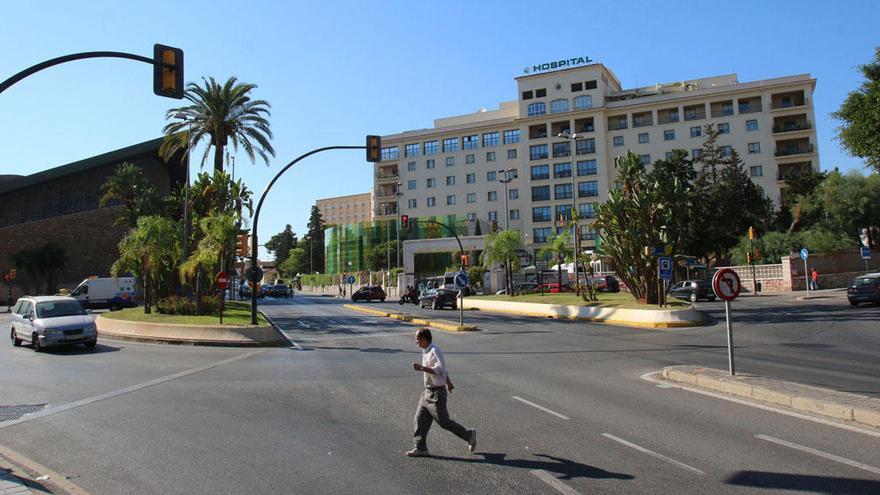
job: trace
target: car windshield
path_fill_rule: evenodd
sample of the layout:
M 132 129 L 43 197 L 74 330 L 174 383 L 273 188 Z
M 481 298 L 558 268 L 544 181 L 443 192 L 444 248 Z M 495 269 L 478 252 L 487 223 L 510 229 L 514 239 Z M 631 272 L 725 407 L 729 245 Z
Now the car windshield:
M 36 316 L 39 318 L 48 318 L 68 316 L 79 315 L 85 315 L 86 313 L 78 301 L 48 301 L 46 302 L 39 302 L 36 306 Z
M 855 280 L 855 285 L 858 286 L 868 286 L 873 284 L 873 283 L 876 279 L 872 277 L 860 277 Z

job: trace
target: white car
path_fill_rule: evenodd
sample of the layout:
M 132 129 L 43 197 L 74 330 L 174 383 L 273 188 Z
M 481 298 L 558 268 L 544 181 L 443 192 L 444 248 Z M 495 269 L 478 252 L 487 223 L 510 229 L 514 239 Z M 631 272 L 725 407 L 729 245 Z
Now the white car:
M 24 342 L 30 343 L 36 353 L 47 347 L 61 345 L 83 344 L 88 348 L 95 348 L 97 341 L 97 332 L 95 324 L 91 317 L 76 299 L 66 296 L 25 296 L 18 300 L 12 314 L 11 331 L 11 341 L 14 346 L 19 346 Z

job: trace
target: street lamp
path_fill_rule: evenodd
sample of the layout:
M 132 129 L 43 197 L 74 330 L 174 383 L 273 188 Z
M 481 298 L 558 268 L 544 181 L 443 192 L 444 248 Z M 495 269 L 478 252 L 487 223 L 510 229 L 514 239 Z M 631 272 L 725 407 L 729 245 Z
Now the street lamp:
M 184 210 L 183 214 L 184 228 L 182 252 L 184 261 L 187 259 L 188 251 L 189 219 L 189 192 L 190 174 L 189 167 L 192 144 L 192 121 L 187 114 L 178 113 L 173 116 L 188 123 L 187 138 L 187 146 L 186 169 L 185 173 L 186 177 L 184 195 Z
M 400 203 L 400 197 L 402 194 L 401 190 L 402 188 L 402 183 L 395 183 L 395 188 L 394 193 L 397 199 L 396 204 L 396 219 L 397 217 L 396 226 L 396 255 L 397 267 L 401 267 L 400 252 L 400 212 L 401 208 Z
M 570 150 L 571 166 L 572 200 L 572 209 L 577 208 L 577 191 L 575 177 L 576 163 L 574 159 L 575 155 L 577 134 L 573 134 L 567 131 L 559 132 L 556 137 L 569 140 L 571 143 Z M 580 227 L 577 221 L 574 225 L 573 245 L 574 251 L 574 261 L 575 283 L 576 291 L 579 295 L 579 275 L 578 264 Z M 574 211 L 572 211 L 572 217 L 574 217 Z

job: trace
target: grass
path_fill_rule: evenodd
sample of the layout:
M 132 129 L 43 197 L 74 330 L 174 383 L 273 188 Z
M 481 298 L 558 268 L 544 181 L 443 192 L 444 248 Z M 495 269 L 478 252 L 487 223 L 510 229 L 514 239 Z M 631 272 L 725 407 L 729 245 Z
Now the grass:
M 190 316 L 184 315 L 171 315 L 157 313 L 154 306 L 152 314 L 144 314 L 143 306 L 112 312 L 103 313 L 103 317 L 111 319 L 155 323 L 201 325 L 219 325 L 219 315 Z M 223 325 L 236 326 L 251 325 L 251 319 L 250 304 L 239 301 L 226 301 L 223 316 Z M 269 326 L 268 321 L 258 312 L 257 317 L 259 326 Z
M 621 292 L 617 293 L 611 293 L 599 292 L 597 302 L 586 302 L 580 297 L 573 293 L 538 294 L 527 294 L 514 296 L 500 295 L 470 296 L 474 298 L 480 299 L 532 303 L 538 303 L 560 305 L 618 308 L 625 309 L 658 309 L 657 305 L 640 304 L 628 293 Z M 688 303 L 669 298 L 668 309 L 679 309 L 689 307 Z

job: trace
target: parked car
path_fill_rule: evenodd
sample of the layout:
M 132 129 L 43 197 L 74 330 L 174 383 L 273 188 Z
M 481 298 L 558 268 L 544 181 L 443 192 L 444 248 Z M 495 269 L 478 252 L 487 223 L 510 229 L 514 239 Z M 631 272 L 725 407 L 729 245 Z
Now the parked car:
M 880 303 L 880 273 L 871 273 L 864 276 L 857 277 L 847 289 L 847 297 L 851 305 L 855 306 L 863 302 L 869 302 Z
M 545 283 L 539 288 L 541 292 L 548 293 L 573 292 L 571 286 L 567 284 L 562 284 L 561 288 L 559 282 L 554 282 L 552 283 Z
M 276 284 L 268 289 L 270 297 L 284 297 L 284 298 L 292 296 L 290 289 L 286 285 L 282 284 Z
M 536 291 L 538 288 L 538 284 L 533 282 L 525 282 L 521 283 L 514 284 L 514 289 L 515 293 L 530 293 Z M 503 289 L 496 292 L 496 296 L 497 295 L 507 294 L 507 289 Z
M 616 277 L 610 275 L 592 276 L 591 283 L 598 292 L 620 292 L 620 285 Z
M 685 280 L 672 285 L 667 292 L 669 295 L 678 299 L 687 300 L 691 302 L 695 302 L 702 300 L 714 301 L 716 297 L 711 287 L 710 282 L 701 280 Z
M 239 289 L 239 297 L 242 299 L 251 299 L 251 289 L 250 285 L 246 284 L 242 284 Z M 257 298 L 262 298 L 264 295 L 262 288 L 258 285 Z
M 458 291 L 447 289 L 428 289 L 419 296 L 419 305 L 422 309 L 429 305 L 433 309 L 441 309 L 445 307 L 449 307 L 452 309 L 457 309 L 457 301 Z
M 70 294 L 86 309 L 105 309 L 115 310 L 137 306 L 136 287 L 136 279 L 132 277 L 120 277 L 118 278 L 91 278 L 83 280 Z
M 13 311 L 11 325 L 11 341 L 14 346 L 19 346 L 24 342 L 29 342 L 36 353 L 47 347 L 62 345 L 83 344 L 88 348 L 95 348 L 97 341 L 97 332 L 95 323 L 79 301 L 70 296 L 25 296 L 18 300 Z
M 373 300 L 377 300 L 384 302 L 386 298 L 386 294 L 381 286 L 365 286 L 360 288 L 352 294 L 351 298 L 352 302 L 365 301 L 369 302 Z

